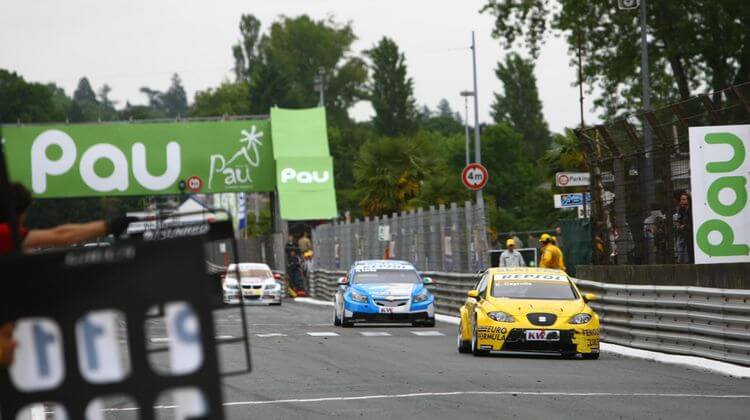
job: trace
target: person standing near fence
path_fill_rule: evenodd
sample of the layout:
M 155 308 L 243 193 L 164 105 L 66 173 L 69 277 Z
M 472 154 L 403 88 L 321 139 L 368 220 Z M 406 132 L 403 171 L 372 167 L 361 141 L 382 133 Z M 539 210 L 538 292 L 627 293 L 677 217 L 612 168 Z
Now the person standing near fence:
M 690 195 L 686 192 L 681 192 L 679 199 L 679 204 L 676 212 L 673 217 L 675 229 L 675 250 L 678 263 L 693 263 L 693 238 L 692 217 L 691 200 Z
M 508 239 L 506 242 L 506 250 L 501 253 L 499 264 L 500 267 L 523 267 L 526 265 L 523 257 L 520 252 L 515 251 L 515 241 L 512 239 Z

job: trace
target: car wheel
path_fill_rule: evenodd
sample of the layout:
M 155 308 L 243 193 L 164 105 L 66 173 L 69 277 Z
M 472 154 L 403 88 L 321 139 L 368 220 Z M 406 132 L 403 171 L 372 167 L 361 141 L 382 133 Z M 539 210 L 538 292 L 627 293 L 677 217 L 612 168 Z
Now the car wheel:
M 436 323 L 434 318 L 429 318 L 423 321 L 422 320 L 421 326 L 430 328 L 431 327 L 435 327 Z
M 583 359 L 588 360 L 598 360 L 599 358 L 600 353 L 583 353 L 582 355 Z
M 472 352 L 472 340 L 462 340 L 462 324 L 459 324 L 458 332 L 457 337 L 457 347 L 459 353 L 467 354 Z
M 573 352 L 565 352 L 561 354 L 561 355 L 563 359 L 575 359 L 577 355 L 577 353 Z
M 471 347 L 472 353 L 476 356 L 483 356 L 489 354 L 489 351 L 485 350 L 482 350 L 478 348 L 477 332 L 476 325 L 476 320 L 475 320 L 472 333 Z
M 333 315 L 333 325 L 336 326 L 341 326 L 341 321 L 338 315 L 338 313 L 336 304 L 334 304 Z

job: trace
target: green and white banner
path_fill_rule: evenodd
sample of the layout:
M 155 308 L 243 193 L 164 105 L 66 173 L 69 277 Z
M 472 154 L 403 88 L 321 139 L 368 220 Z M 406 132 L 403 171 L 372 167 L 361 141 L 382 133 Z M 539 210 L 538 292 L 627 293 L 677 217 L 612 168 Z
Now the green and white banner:
M 147 195 L 189 193 L 251 192 L 272 191 L 275 187 L 275 169 L 269 121 L 242 121 L 222 122 L 209 122 L 99 124 L 32 126 L 4 126 L 2 132 L 5 152 L 11 178 L 30 187 L 36 197 L 47 198 L 129 195 Z
M 310 220 L 331 219 L 337 217 L 337 212 L 332 159 L 329 155 L 329 150 L 326 126 L 325 110 L 321 108 L 302 110 L 288 110 L 273 108 L 271 112 L 277 184 L 282 220 Z
M 700 264 L 717 263 L 750 262 L 750 205 L 748 199 L 750 188 L 750 157 L 747 152 L 750 148 L 750 124 L 728 126 L 690 127 L 689 132 L 690 150 L 693 224 L 695 244 L 695 262 Z

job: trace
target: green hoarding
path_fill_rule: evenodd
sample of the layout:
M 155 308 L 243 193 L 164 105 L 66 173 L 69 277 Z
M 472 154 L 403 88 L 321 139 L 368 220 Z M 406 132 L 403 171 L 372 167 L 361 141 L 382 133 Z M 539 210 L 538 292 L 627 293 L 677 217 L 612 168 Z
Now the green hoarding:
M 316 220 L 337 218 L 337 210 L 333 176 L 333 166 L 329 151 L 325 112 L 324 108 L 301 110 L 288 110 L 272 108 L 271 115 L 274 144 L 274 155 L 276 159 L 276 173 L 281 215 L 282 220 Z
M 11 178 L 30 187 L 36 197 L 45 198 L 98 196 L 179 194 L 181 182 L 186 193 L 254 192 L 273 191 L 276 184 L 270 125 L 267 120 L 251 121 L 239 121 L 64 125 L 3 127 L 4 146 Z

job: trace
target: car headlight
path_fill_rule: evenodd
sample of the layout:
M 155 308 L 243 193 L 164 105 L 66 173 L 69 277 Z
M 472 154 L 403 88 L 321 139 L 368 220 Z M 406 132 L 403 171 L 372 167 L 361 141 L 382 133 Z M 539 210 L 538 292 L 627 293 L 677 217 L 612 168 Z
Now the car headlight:
M 413 303 L 417 303 L 426 301 L 429 297 L 428 291 L 424 290 L 421 293 L 413 297 L 412 300 Z
M 236 282 L 225 282 L 223 286 L 224 286 L 225 289 L 230 290 L 235 290 L 239 289 L 238 283 Z
M 351 292 L 351 297 L 354 301 L 363 302 L 367 302 L 368 300 L 367 296 L 365 295 L 360 294 L 354 291 Z
M 584 313 L 580 313 L 570 318 L 569 323 L 572 324 L 585 324 L 592 320 L 592 316 L 589 314 Z
M 499 322 L 503 322 L 510 323 L 515 322 L 515 318 L 511 315 L 507 313 L 500 311 L 496 311 L 494 312 L 490 312 L 487 314 L 489 318 Z
M 281 286 L 278 285 L 278 283 L 268 283 L 263 286 L 264 290 L 272 290 L 277 289 Z

